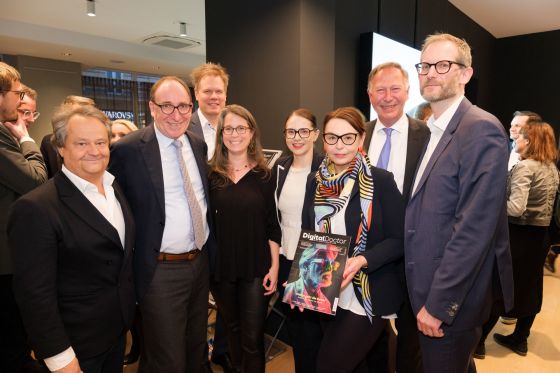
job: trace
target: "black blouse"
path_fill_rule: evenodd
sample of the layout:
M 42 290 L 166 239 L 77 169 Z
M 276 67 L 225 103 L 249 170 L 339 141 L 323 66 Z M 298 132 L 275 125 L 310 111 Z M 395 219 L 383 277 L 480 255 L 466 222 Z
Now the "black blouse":
M 214 277 L 217 281 L 222 280 L 253 279 L 257 277 L 263 277 L 267 274 L 271 264 L 271 254 L 268 239 L 281 244 L 281 231 L 276 217 L 274 197 L 275 184 L 273 177 L 264 178 L 265 172 L 258 170 L 251 170 L 236 183 L 232 183 L 222 188 L 213 187 L 216 177 L 215 173 L 210 175 L 210 206 L 214 221 L 215 236 L 217 241 L 217 248 L 216 268 Z

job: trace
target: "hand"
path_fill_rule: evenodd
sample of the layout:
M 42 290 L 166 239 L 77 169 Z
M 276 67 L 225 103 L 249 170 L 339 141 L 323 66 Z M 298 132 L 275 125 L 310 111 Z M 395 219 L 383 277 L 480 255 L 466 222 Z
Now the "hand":
M 273 294 L 276 290 L 277 289 L 278 271 L 278 266 L 276 265 L 272 265 L 269 270 L 267 274 L 263 279 L 263 283 L 262 284 L 265 289 L 265 293 L 264 294 L 265 296 Z
M 81 369 L 78 361 L 76 357 L 74 357 L 74 359 L 67 365 L 61 369 L 51 372 L 54 373 L 83 373 Z
M 439 338 L 444 336 L 443 330 L 441 328 L 442 321 L 432 316 L 427 310 L 424 305 L 417 315 L 417 324 L 418 330 L 427 336 Z
M 19 141 L 22 137 L 27 136 L 29 136 L 28 130 L 24 120 L 20 117 L 15 123 L 11 122 L 5 122 L 3 123 L 5 126 L 15 138 Z
M 359 256 L 349 258 L 347 259 L 345 267 L 343 274 L 343 280 L 340 288 L 344 288 L 347 284 L 351 282 L 357 272 L 362 268 L 367 266 L 367 261 L 365 257 L 361 255 L 357 255 Z

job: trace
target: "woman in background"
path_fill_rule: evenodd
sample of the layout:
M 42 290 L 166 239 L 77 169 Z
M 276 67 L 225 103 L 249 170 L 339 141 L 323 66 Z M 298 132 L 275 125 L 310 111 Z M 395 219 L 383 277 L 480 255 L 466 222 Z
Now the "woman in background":
M 117 119 L 112 122 L 112 129 L 111 144 L 115 143 L 123 137 L 134 131 L 138 130 L 137 126 L 133 122 L 123 119 Z
M 265 371 L 264 345 L 264 324 L 268 303 L 268 296 L 276 291 L 279 264 L 278 259 L 281 233 L 276 216 L 274 197 L 274 183 L 262 152 L 257 124 L 251 113 L 240 105 L 228 105 L 220 112 L 214 156 L 210 161 L 210 206 L 214 221 L 215 235 L 218 246 L 215 269 L 211 282 L 211 290 L 228 328 L 228 340 L 233 367 L 242 372 L 256 372 L 261 373 Z
M 548 249 L 547 231 L 552 217 L 554 203 L 559 183 L 558 171 L 555 164 L 557 152 L 553 129 L 549 124 L 539 121 L 531 121 L 521 127 L 516 142 L 516 147 L 521 159 L 510 172 L 508 183 L 507 211 L 509 223 L 509 232 L 514 282 L 514 308 L 506 316 L 518 319 L 514 331 L 511 335 L 493 334 L 496 342 L 522 356 L 526 356 L 528 349 L 527 342 L 534 319 L 541 310 L 543 290 L 543 267 Z M 484 358 L 484 340 L 495 325 L 501 310 L 494 307 L 490 318 L 483 327 L 483 335 L 475 353 L 475 357 Z
M 315 175 L 310 176 L 307 183 L 302 218 L 302 228 L 328 233 L 347 235 L 352 237 L 344 273 L 336 316 L 327 318 L 317 360 L 317 372 L 367 372 L 366 356 L 382 332 L 388 325 L 390 318 L 394 318 L 402 302 L 403 289 L 398 273 L 397 263 L 403 255 L 404 207 L 402 198 L 391 173 L 372 166 L 362 147 L 364 139 L 365 127 L 363 115 L 356 108 L 346 107 L 329 112 L 324 120 L 323 139 L 326 156 Z
M 319 134 L 315 117 L 309 109 L 300 108 L 290 113 L 286 121 L 283 132 L 287 146 L 291 154 L 278 160 L 273 168 L 273 178 L 276 184 L 275 196 L 280 226 L 282 230 L 282 244 L 280 250 L 279 284 L 283 284 L 287 281 L 301 231 L 301 220 L 306 181 L 309 174 L 316 172 L 323 158 L 322 156 L 314 152 L 314 144 Z M 292 310 L 287 305 L 282 303 L 282 308 L 286 316 L 286 323 L 293 351 L 296 373 L 314 373 L 317 354 L 322 335 L 318 314 L 316 312 Z M 280 304 L 285 289 L 280 286 Z

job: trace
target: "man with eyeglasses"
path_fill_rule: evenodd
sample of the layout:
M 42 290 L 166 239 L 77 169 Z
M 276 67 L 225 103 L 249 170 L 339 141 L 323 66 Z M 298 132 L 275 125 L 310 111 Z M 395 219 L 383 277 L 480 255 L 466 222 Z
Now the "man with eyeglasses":
M 34 90 L 22 84 L 22 90 L 25 94 L 20 103 L 17 110 L 20 118 L 24 121 L 27 128 L 35 122 L 39 118 L 40 114 L 36 109 L 37 107 L 37 92 Z
M 399 64 L 395 62 L 386 62 L 373 68 L 368 77 L 368 87 L 367 91 L 371 104 L 377 115 L 377 119 L 367 123 L 364 146 L 372 163 L 378 167 L 385 169 L 393 173 L 397 186 L 406 202 L 408 199 L 417 165 L 425 145 L 428 140 L 430 132 L 425 123 L 410 117 L 404 113 L 404 107 L 408 98 L 409 84 L 407 71 Z M 422 372 L 422 365 L 415 317 L 412 312 L 407 295 L 395 322 L 397 330 L 396 370 L 402 373 Z M 387 365 L 387 353 L 388 349 L 387 338 L 383 337 L 378 341 L 369 355 L 370 365 L 374 366 Z M 405 282 L 403 261 L 399 263 L 403 283 Z M 394 335 L 391 328 L 387 333 Z
M 31 364 L 32 360 L 28 346 L 26 334 L 21 319 L 19 310 L 15 301 L 12 289 L 13 270 L 11 256 L 7 243 L 6 228 L 8 212 L 12 203 L 21 196 L 46 181 L 47 177 L 46 167 L 38 147 L 28 134 L 25 124 L 18 113 L 18 107 L 25 93 L 20 82 L 20 73 L 10 65 L 0 62 L 0 298 L 2 302 L 0 309 L 0 328 L 2 335 L 0 339 L 0 372 L 19 372 L 26 363 Z
M 488 317 L 494 297 L 503 296 L 506 308 L 511 308 L 513 287 L 506 212 L 506 187 L 508 152 L 508 140 L 503 126 L 493 115 L 473 105 L 464 96 L 465 86 L 473 75 L 472 59 L 469 45 L 463 40 L 449 34 L 435 34 L 427 37 L 422 48 L 421 62 L 416 65 L 422 97 L 430 103 L 434 115 L 427 120 L 431 132 L 429 141 L 417 171 L 405 217 L 405 271 L 412 308 L 417 320 L 424 372 L 475 372 L 473 353 L 481 335 L 482 325 Z
M 134 266 L 137 296 L 141 316 L 144 345 L 138 372 L 169 373 L 200 372 L 206 361 L 203 357 L 206 343 L 206 337 L 210 263 L 214 253 L 208 210 L 207 147 L 203 140 L 187 131 L 192 112 L 192 101 L 187 84 L 178 77 L 166 76 L 157 81 L 151 89 L 149 107 L 155 123 L 128 135 L 113 145 L 109 170 L 114 175 L 121 186 L 131 206 L 137 227 Z

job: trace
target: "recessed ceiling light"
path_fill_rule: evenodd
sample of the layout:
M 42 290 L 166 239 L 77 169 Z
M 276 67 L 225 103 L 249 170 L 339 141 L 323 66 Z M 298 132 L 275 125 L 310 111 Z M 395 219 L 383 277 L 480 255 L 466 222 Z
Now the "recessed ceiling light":
M 86 14 L 91 17 L 95 17 L 96 16 L 95 7 L 95 1 L 93 0 L 86 0 L 87 5 L 87 9 Z

